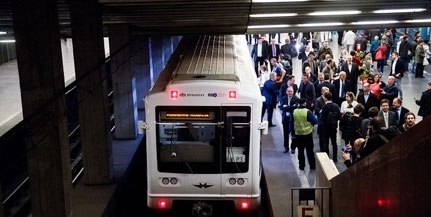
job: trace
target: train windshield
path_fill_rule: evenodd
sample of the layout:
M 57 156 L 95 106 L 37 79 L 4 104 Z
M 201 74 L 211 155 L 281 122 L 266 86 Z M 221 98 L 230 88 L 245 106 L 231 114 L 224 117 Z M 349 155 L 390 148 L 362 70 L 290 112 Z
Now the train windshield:
M 250 151 L 250 107 L 243 106 L 239 107 L 157 107 L 156 111 L 157 119 L 156 127 L 158 168 L 159 172 L 196 173 L 240 173 L 248 171 L 248 164 Z

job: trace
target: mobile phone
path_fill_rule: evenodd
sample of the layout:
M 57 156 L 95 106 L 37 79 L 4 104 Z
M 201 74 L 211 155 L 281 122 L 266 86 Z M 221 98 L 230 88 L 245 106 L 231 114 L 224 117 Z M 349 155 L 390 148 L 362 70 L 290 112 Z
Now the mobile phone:
M 348 147 L 344 146 L 340 149 L 344 152 L 347 152 L 347 148 Z

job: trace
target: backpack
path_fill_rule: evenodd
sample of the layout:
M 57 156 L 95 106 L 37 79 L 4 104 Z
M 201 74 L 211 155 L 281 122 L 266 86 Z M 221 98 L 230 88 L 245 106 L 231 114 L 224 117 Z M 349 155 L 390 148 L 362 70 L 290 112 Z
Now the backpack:
M 327 123 L 330 125 L 335 126 L 337 126 L 338 122 L 341 118 L 341 114 L 340 111 L 329 111 L 327 119 Z

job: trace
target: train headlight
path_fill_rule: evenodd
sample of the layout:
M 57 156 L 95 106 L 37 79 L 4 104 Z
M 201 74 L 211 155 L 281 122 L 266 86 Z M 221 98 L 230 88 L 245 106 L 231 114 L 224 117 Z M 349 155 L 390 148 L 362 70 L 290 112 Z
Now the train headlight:
M 234 185 L 236 184 L 236 179 L 234 178 L 230 178 L 229 180 L 229 184 Z
M 235 91 L 229 91 L 228 93 L 228 97 L 231 101 L 232 100 L 237 98 L 237 92 Z
M 241 202 L 240 207 L 241 209 L 246 210 L 244 209 L 249 209 L 249 203 L 247 202 Z
M 170 182 L 172 185 L 176 185 L 178 182 L 177 178 L 172 178 L 171 177 Z
M 246 181 L 242 178 L 238 178 L 237 181 L 238 185 L 243 185 L 245 182 Z
M 162 179 L 162 184 L 167 185 L 169 184 L 169 178 L 165 178 L 167 177 L 163 178 Z
M 166 201 L 162 199 L 158 201 L 158 208 L 161 209 L 165 209 L 169 206 L 168 205 L 167 201 Z

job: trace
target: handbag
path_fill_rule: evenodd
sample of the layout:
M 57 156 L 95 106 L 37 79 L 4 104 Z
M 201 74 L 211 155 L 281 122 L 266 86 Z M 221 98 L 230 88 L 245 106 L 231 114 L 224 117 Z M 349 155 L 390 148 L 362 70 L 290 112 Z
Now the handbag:
M 375 59 L 378 60 L 383 60 L 384 59 L 383 56 L 383 52 L 380 50 L 379 49 L 376 53 L 376 55 Z

